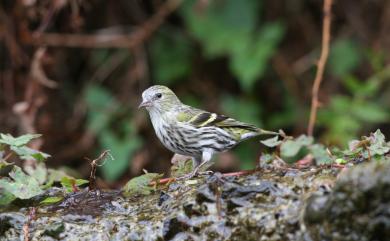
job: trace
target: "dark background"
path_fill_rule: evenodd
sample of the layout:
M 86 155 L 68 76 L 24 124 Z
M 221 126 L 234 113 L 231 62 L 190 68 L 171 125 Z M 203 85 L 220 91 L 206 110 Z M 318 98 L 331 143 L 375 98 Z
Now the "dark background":
M 163 84 L 173 89 L 184 103 L 225 114 L 270 130 L 283 129 L 287 134 L 295 136 L 306 133 L 310 108 L 311 91 L 321 47 L 322 27 L 322 0 L 244 0 L 151 1 L 131 0 L 95 0 L 91 1 L 73 0 L 2 0 L 0 6 L 0 132 L 16 135 L 27 133 L 42 133 L 44 138 L 32 145 L 52 155 L 48 162 L 49 166 L 70 169 L 85 177 L 89 172 L 89 163 L 84 157 L 93 158 L 106 149 L 110 149 L 115 159 L 99 169 L 103 179 L 111 183 L 122 183 L 130 177 L 142 173 L 143 168 L 151 172 L 169 172 L 171 154 L 158 141 L 145 111 L 137 109 L 142 91 L 153 84 Z M 380 128 L 385 135 L 390 136 L 390 58 L 390 1 L 372 0 L 345 0 L 335 2 L 332 9 L 332 23 L 330 53 L 319 95 L 321 101 L 314 135 L 318 141 L 328 145 L 347 146 L 349 140 Z M 254 167 L 263 148 L 256 139 L 243 143 L 233 151 L 218 156 L 215 168 L 224 171 Z

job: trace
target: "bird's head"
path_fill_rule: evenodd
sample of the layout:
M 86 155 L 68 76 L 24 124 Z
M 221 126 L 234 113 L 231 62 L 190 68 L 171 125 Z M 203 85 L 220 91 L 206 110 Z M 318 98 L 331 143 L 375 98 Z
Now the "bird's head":
M 166 112 L 170 110 L 175 106 L 181 103 L 173 91 L 168 88 L 169 87 L 159 85 L 155 85 L 155 86 L 150 87 L 143 92 L 142 95 L 142 101 L 138 108 L 140 108 L 145 107 L 148 111 L 155 110 L 162 112 Z

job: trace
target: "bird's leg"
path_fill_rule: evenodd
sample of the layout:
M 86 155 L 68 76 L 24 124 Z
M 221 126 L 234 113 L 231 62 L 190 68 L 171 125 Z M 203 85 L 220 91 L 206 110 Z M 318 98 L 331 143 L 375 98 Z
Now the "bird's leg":
M 178 180 L 189 179 L 195 176 L 197 174 L 193 172 L 195 171 L 194 170 L 201 164 L 202 160 L 203 159 L 199 156 L 200 157 L 192 157 L 193 165 L 193 169 L 195 169 L 191 172 L 182 176 L 175 178 Z
M 206 170 L 201 172 L 199 170 L 209 162 L 207 161 L 202 162 L 199 166 L 197 166 L 193 172 L 195 176 L 196 175 L 198 174 L 201 175 L 210 175 L 214 173 L 214 172 L 210 170 Z
M 211 160 L 212 156 L 213 153 L 210 151 L 203 151 L 202 154 L 202 162 L 197 166 L 196 166 L 191 174 L 191 177 L 193 177 L 197 175 L 201 167 L 203 166 Z
M 184 179 L 191 178 L 197 175 L 201 167 L 203 166 L 210 161 L 213 153 L 211 152 L 207 152 L 207 151 L 202 153 L 202 158 L 193 158 L 194 169 L 192 172 L 181 177 L 178 179 Z

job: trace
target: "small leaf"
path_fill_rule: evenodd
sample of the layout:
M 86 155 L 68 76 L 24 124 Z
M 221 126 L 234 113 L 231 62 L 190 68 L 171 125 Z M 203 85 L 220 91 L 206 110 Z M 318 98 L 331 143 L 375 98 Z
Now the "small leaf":
M 279 146 L 282 142 L 283 141 L 279 140 L 278 139 L 279 136 L 277 136 L 264 140 L 262 140 L 261 143 L 269 147 L 274 147 Z
M 81 186 L 81 185 L 89 183 L 89 181 L 84 179 L 76 179 L 76 184 L 77 186 Z
M 345 159 L 341 158 L 337 158 L 335 161 L 335 163 L 340 164 L 346 164 L 347 162 Z
M 41 194 L 43 191 L 40 187 L 38 181 L 34 178 L 27 175 L 22 171 L 20 167 L 16 166 L 14 166 L 12 171 L 8 174 L 11 178 L 12 179 L 6 178 L 4 178 L 0 179 L 0 188 L 4 189 L 9 192 L 11 193 L 18 198 L 24 199 L 28 199 L 37 195 Z
M 281 153 L 282 157 L 293 157 L 298 154 L 298 153 L 303 146 L 307 146 L 313 143 L 313 138 L 311 137 L 307 137 L 306 135 L 302 135 L 300 136 L 294 140 L 288 140 L 281 144 Z
M 44 184 L 47 179 L 47 171 L 46 167 L 43 163 L 39 163 L 34 167 L 30 166 L 26 166 L 25 169 L 26 173 L 37 180 L 39 184 Z
M 370 144 L 369 149 L 371 153 L 371 155 L 383 155 L 389 152 L 390 151 L 390 147 L 387 142 L 386 144 L 385 137 L 379 129 L 369 137 L 370 141 Z
M 56 196 L 54 197 L 48 197 L 41 201 L 40 204 L 50 205 L 51 204 L 57 203 L 63 200 L 63 197 L 59 197 L 61 196 L 57 197 Z
M 13 193 L 7 191 L 3 189 L 0 189 L 0 207 L 3 206 L 5 206 L 9 204 L 17 198 L 12 194 Z
M 29 160 L 34 159 L 38 161 L 42 161 L 49 157 L 50 157 L 50 155 L 33 149 L 25 146 L 11 146 L 11 150 L 15 152 L 21 159 L 25 160 Z
M 17 137 L 16 138 L 9 134 L 0 134 L 0 143 L 6 144 L 12 146 L 21 146 L 25 145 L 33 139 L 35 139 L 41 136 L 40 134 L 28 134 Z
M 80 179 L 75 179 L 71 177 L 67 176 L 63 176 L 61 180 L 61 185 L 65 188 L 66 192 L 75 192 L 76 187 L 80 186 L 89 182 L 88 180 Z
M 312 153 L 315 159 L 317 164 L 329 164 L 332 162 L 332 158 L 331 158 L 323 145 L 319 144 L 314 144 L 309 147 L 310 152 Z
M 152 182 L 162 177 L 163 176 L 162 174 L 154 173 L 146 173 L 142 175 L 134 178 L 127 182 L 125 186 L 124 186 L 122 190 L 123 190 L 125 196 L 138 195 L 149 195 L 154 189 L 148 185 Z

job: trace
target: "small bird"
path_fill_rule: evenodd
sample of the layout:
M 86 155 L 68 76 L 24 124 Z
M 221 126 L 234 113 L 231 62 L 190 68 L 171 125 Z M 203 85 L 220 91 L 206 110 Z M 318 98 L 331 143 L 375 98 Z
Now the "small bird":
M 235 146 L 242 141 L 255 136 L 266 134 L 278 135 L 279 133 L 263 130 L 253 125 L 238 121 L 227 116 L 209 112 L 186 105 L 181 102 L 172 90 L 165 86 L 159 85 L 155 85 L 145 90 L 142 94 L 142 101 L 138 108 L 146 107 L 153 126 L 158 138 L 166 148 L 175 153 L 192 157 L 194 170 L 190 173 L 182 178 L 191 178 L 196 175 L 201 167 L 211 160 L 213 154 L 227 151 Z

